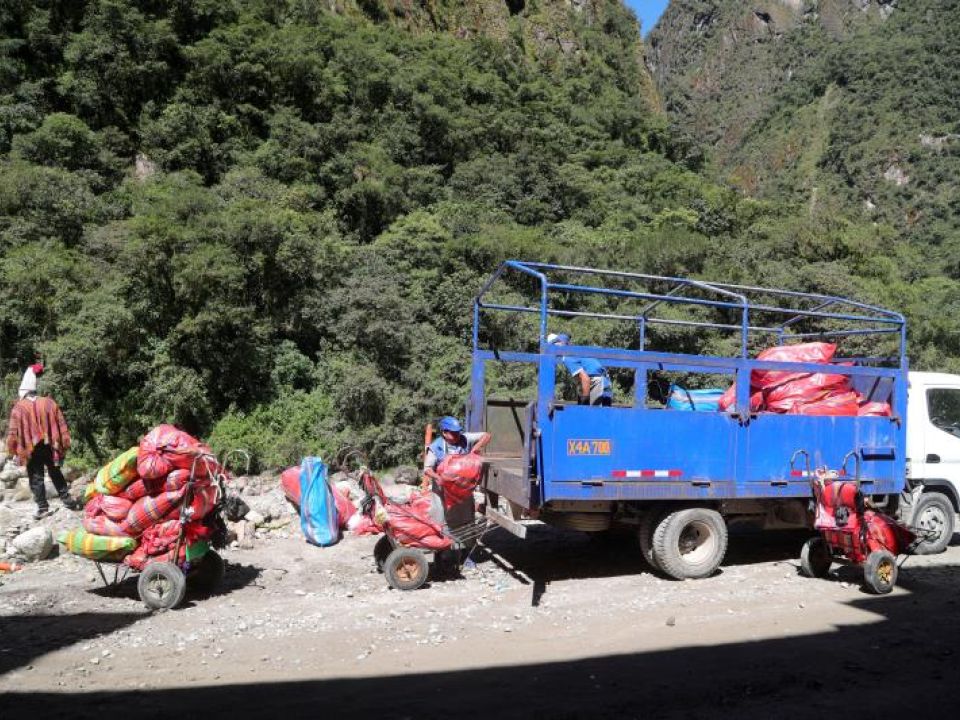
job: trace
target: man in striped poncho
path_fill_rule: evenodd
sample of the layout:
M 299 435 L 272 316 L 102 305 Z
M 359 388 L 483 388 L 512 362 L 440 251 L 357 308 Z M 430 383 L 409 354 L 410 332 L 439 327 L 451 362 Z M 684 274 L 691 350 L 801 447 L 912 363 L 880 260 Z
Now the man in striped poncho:
M 36 392 L 36 375 L 42 374 L 42 366 L 31 366 L 25 374 L 20 390 L 20 398 L 12 409 L 8 428 L 7 443 L 8 452 L 27 467 L 30 487 L 37 505 L 36 520 L 50 513 L 44 484 L 46 469 L 64 505 L 70 509 L 77 509 L 80 505 L 70 497 L 67 483 L 60 469 L 60 465 L 71 443 L 69 431 L 63 414 L 56 402 L 51 398 L 38 396 Z

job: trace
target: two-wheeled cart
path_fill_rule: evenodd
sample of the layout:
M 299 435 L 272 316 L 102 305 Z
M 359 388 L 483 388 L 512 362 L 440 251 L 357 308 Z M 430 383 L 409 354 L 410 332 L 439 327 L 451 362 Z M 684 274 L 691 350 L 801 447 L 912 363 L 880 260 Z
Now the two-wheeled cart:
M 140 599 L 152 610 L 164 610 L 176 608 L 184 599 L 188 585 L 191 590 L 203 594 L 212 593 L 221 583 L 225 574 L 225 562 L 216 550 L 226 546 L 226 526 L 222 515 L 226 498 L 227 472 L 214 455 L 203 453 L 194 457 L 184 495 L 179 504 L 179 533 L 171 555 L 173 561 L 148 561 L 139 571 L 120 560 L 93 560 L 104 586 L 114 589 L 132 575 L 139 574 L 137 586 Z M 193 520 L 190 505 L 199 482 L 210 478 L 217 492 L 214 507 L 200 522 L 209 530 L 209 548 L 201 555 L 179 560 L 182 550 L 187 543 L 186 526 Z
M 391 500 L 384 492 L 379 482 L 369 470 L 362 469 L 360 483 L 365 495 L 360 509 L 384 534 L 375 545 L 374 556 L 377 567 L 385 576 L 389 585 L 398 590 L 410 591 L 421 587 L 428 581 L 431 563 L 438 569 L 459 572 L 475 546 L 491 526 L 485 519 L 471 521 L 454 527 L 438 522 L 412 506 Z M 472 495 L 469 500 L 472 508 Z

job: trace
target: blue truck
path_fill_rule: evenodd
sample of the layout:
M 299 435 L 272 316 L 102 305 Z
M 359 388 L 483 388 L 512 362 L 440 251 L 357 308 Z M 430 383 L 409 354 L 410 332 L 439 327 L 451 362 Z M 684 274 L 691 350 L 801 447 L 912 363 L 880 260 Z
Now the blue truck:
M 485 283 L 474 300 L 471 391 L 467 407 L 467 428 L 493 434 L 483 486 L 486 516 L 522 538 L 531 518 L 561 527 L 599 533 L 618 525 L 634 525 L 644 557 L 664 574 L 678 579 L 706 577 L 716 571 L 726 551 L 729 526 L 742 522 L 768 529 L 809 526 L 811 466 L 824 465 L 856 473 L 872 502 L 913 522 L 939 528 L 939 536 L 928 541 L 928 551 L 942 550 L 952 535 L 958 489 L 949 478 L 908 478 L 907 438 L 908 368 L 905 319 L 898 313 L 841 297 L 679 278 L 533 262 L 507 261 Z M 824 373 L 824 364 L 755 360 L 758 349 L 824 340 L 853 351 L 831 359 L 828 372 L 846 376 L 865 401 L 890 404 L 889 416 L 828 416 L 768 413 L 751 409 L 751 372 Z M 568 402 L 562 393 L 565 362 L 593 357 L 612 375 L 618 393 L 609 407 Z M 735 402 L 724 410 L 673 410 L 658 388 L 677 377 L 691 387 L 736 387 Z M 621 347 L 578 344 L 583 337 L 617 337 Z M 551 332 L 569 332 L 573 343 L 561 347 L 546 341 Z M 505 373 L 514 379 L 507 393 L 497 389 Z

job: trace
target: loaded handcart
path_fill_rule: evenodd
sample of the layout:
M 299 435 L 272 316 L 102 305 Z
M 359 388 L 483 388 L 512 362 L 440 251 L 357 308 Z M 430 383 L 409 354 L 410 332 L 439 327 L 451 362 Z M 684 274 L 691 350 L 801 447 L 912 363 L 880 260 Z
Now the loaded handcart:
M 389 585 L 398 590 L 416 590 L 428 582 L 431 560 L 436 570 L 459 571 L 491 525 L 486 519 L 475 520 L 473 491 L 480 477 L 446 477 L 439 495 L 428 492 L 415 496 L 407 503 L 397 502 L 386 496 L 379 482 L 365 467 L 361 472 L 360 484 L 365 496 L 361 504 L 361 511 L 383 535 L 374 547 L 374 557 L 379 571 L 383 572 Z M 465 518 L 470 518 L 452 527 L 451 522 Z M 443 522 L 438 518 L 442 506 Z
M 891 592 L 896 583 L 900 566 L 897 561 L 898 556 L 912 554 L 918 544 L 926 539 L 927 531 L 906 526 L 873 508 L 862 490 L 859 455 L 853 450 L 845 456 L 839 471 L 819 468 L 811 473 L 809 454 L 803 449 L 794 454 L 791 466 L 801 455 L 806 461 L 804 474 L 810 478 L 815 513 L 814 526 L 820 533 L 806 542 L 801 551 L 801 572 L 809 578 L 826 578 L 833 563 L 850 564 L 863 567 L 865 585 L 877 595 Z M 854 459 L 855 470 L 852 478 L 848 474 L 848 460 Z
M 204 594 L 214 591 L 223 580 L 226 565 L 217 550 L 227 546 L 227 530 L 223 515 L 228 513 L 227 485 L 229 474 L 225 465 L 204 445 L 172 426 L 160 426 L 147 436 L 140 446 L 124 453 L 101 470 L 86 491 L 82 527 L 62 534 L 59 539 L 69 551 L 93 562 L 105 587 L 114 589 L 134 574 L 139 574 L 137 586 L 140 599 L 152 610 L 173 609 L 181 604 L 188 589 Z

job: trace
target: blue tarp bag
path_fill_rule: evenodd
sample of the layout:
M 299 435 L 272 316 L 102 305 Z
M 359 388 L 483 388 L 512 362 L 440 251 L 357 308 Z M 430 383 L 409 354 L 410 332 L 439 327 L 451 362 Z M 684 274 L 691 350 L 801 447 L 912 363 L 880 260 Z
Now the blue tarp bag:
M 327 479 L 327 467 L 321 459 L 316 457 L 307 457 L 302 460 L 300 478 L 301 500 L 300 508 L 301 526 L 304 535 L 309 543 L 320 546 L 331 546 L 339 540 L 338 518 L 334 496 Z
M 725 390 L 720 389 L 688 390 L 676 384 L 672 384 L 669 389 L 668 399 L 666 407 L 673 410 L 719 412 L 719 401 Z

